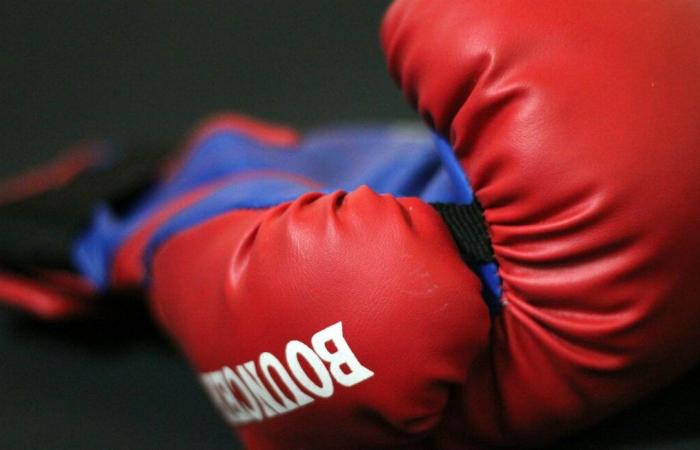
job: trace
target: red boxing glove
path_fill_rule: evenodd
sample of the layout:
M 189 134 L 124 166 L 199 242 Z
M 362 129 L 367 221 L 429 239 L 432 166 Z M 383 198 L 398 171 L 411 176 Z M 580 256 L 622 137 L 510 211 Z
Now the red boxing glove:
M 392 5 L 382 25 L 382 39 L 392 74 L 428 123 L 449 139 L 484 209 L 503 283 L 505 308 L 492 322 L 490 352 L 468 369 L 469 381 L 463 384 L 461 417 L 454 420 L 453 434 L 444 429 L 445 447 L 463 441 L 521 445 L 550 439 L 598 419 L 678 376 L 700 357 L 700 277 L 700 215 L 700 9 L 695 1 L 611 1 L 607 2 L 402 0 Z
M 201 375 L 203 384 L 230 424 L 239 428 L 239 435 L 250 449 L 309 448 L 372 448 L 416 442 L 441 421 L 452 390 L 463 383 L 472 360 L 486 347 L 489 322 L 488 311 L 480 295 L 480 283 L 463 262 L 438 212 L 418 199 L 397 199 L 376 194 L 366 187 L 350 193 L 309 194 L 269 210 L 229 212 L 175 235 L 164 243 L 154 257 L 152 296 L 156 315 L 180 344 Z

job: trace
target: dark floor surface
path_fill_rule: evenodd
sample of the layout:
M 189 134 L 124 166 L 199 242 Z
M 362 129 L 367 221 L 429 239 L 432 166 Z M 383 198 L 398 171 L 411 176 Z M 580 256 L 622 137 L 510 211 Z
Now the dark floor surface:
M 85 137 L 159 137 L 179 135 L 201 117 L 216 110 L 234 109 L 304 128 L 334 121 L 361 119 L 403 119 L 415 117 L 387 75 L 375 32 L 386 1 L 271 0 L 186 2 L 162 0 L 144 2 L 112 1 L 12 1 L 0 4 L 0 173 L 6 173 L 46 158 L 71 141 Z M 0 449 L 236 449 L 236 442 L 211 408 L 185 363 L 136 308 L 117 319 L 58 325 L 40 324 L 0 309 Z M 677 384 L 615 418 L 557 446 L 568 449 L 700 449 L 700 369 Z

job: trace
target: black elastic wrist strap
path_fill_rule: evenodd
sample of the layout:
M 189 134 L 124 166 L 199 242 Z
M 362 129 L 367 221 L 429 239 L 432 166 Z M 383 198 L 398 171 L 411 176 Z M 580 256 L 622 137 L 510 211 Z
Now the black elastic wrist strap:
M 490 262 L 494 260 L 493 252 L 482 208 L 478 202 L 474 200 L 472 204 L 429 203 L 442 217 L 459 249 L 462 258 L 469 266 Z

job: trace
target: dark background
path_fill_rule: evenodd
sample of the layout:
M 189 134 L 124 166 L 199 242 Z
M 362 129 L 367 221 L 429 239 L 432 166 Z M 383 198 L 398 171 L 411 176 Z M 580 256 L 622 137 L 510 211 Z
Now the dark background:
M 1 2 L 0 13 L 0 175 L 45 159 L 72 141 L 86 137 L 165 137 L 182 135 L 195 121 L 212 112 L 232 109 L 305 128 L 337 120 L 415 118 L 386 73 L 376 31 L 386 1 L 279 0 L 182 2 L 161 0 L 142 2 L 60 1 Z M 235 440 L 211 408 L 186 364 L 145 317 L 145 311 L 133 299 L 113 317 L 66 324 L 42 324 L 0 309 L 0 449 L 213 449 L 236 448 Z M 678 383 L 620 415 L 557 446 L 572 449 L 603 448 L 700 448 L 700 371 L 696 370 Z

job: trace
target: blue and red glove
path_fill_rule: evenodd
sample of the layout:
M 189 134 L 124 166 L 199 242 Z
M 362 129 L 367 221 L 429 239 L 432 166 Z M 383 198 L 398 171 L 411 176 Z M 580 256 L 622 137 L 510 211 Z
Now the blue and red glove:
M 391 426 L 378 434 L 356 435 L 357 445 L 394 444 L 421 438 L 439 422 L 450 391 L 459 383 L 459 368 L 465 365 L 476 341 L 485 341 L 488 327 L 488 307 L 499 310 L 499 287 L 483 221 L 466 179 L 447 143 L 416 125 L 363 125 L 328 127 L 300 136 L 287 129 L 231 115 L 214 118 L 197 129 L 185 149 L 172 159 L 154 187 L 140 194 L 123 215 L 104 203 L 94 213 L 90 227 L 73 241 L 72 260 L 75 268 L 96 292 L 144 286 L 149 290 L 154 314 L 184 349 L 225 418 L 240 429 L 241 438 L 252 448 L 307 445 L 310 440 L 322 446 L 356 433 L 358 419 L 370 426 L 379 419 L 365 409 L 380 411 Z M 421 375 L 427 354 L 435 354 L 435 372 Z M 457 246 L 445 221 L 455 225 L 454 236 L 467 231 L 469 239 Z M 242 270 L 239 286 L 227 285 L 231 270 Z M 324 425 L 330 414 L 346 418 L 332 428 Z M 422 262 L 420 271 L 401 269 L 409 261 Z M 416 354 L 397 365 L 392 359 L 411 352 Z M 480 327 L 468 327 L 468 320 L 481 315 Z M 295 427 L 301 407 L 306 426 Z M 281 296 L 255 291 L 282 288 Z M 488 282 L 483 289 L 470 267 Z M 387 392 L 398 388 L 403 400 Z M 372 280 L 355 285 L 364 274 Z M 392 370 L 376 372 L 383 365 Z

